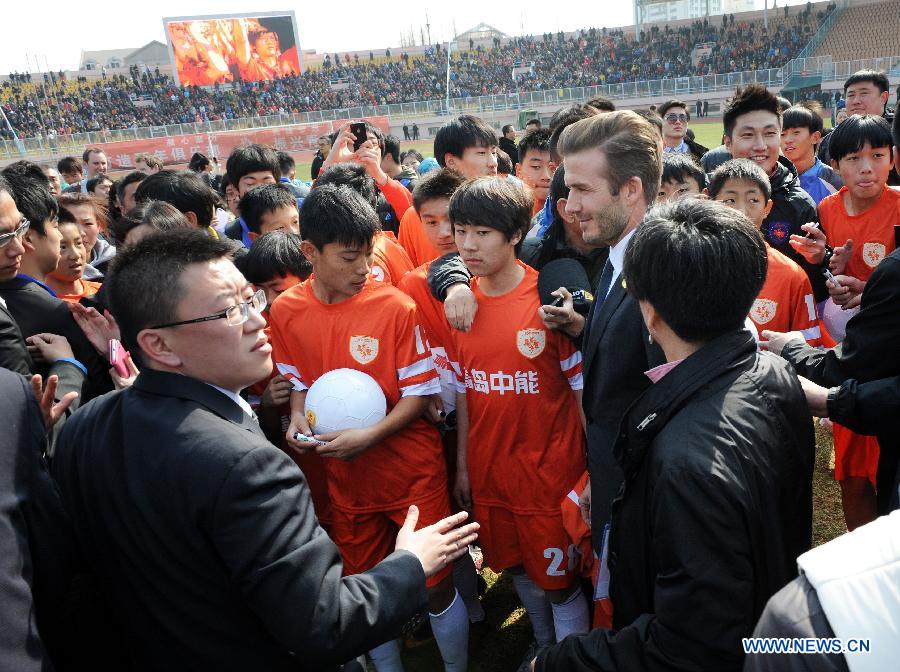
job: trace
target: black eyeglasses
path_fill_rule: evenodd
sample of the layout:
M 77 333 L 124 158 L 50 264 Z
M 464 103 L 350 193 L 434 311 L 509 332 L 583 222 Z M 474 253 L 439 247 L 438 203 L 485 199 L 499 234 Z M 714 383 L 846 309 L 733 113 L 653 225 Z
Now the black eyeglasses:
M 227 324 L 231 326 L 239 326 L 246 322 L 249 318 L 249 312 L 251 308 L 258 313 L 261 313 L 267 306 L 266 296 L 264 290 L 257 290 L 249 301 L 235 304 L 218 313 L 212 315 L 181 321 L 152 326 L 147 328 L 158 329 L 179 326 L 216 320 L 225 319 Z
M 686 114 L 678 114 L 672 113 L 665 116 L 665 120 L 670 123 L 674 123 L 678 121 L 687 122 L 688 118 Z
M 30 223 L 29 220 L 23 217 L 18 226 L 14 231 L 0 235 L 0 248 L 4 247 L 8 244 L 15 238 L 21 239 L 26 234 L 30 227 Z

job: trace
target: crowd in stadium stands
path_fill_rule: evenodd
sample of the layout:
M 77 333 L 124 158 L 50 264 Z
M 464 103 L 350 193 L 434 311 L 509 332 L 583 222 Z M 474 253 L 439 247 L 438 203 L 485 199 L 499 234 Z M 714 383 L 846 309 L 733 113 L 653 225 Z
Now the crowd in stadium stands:
M 444 97 L 446 90 L 446 51 L 438 44 L 420 57 L 401 54 L 378 63 L 374 56 L 327 55 L 321 68 L 275 81 L 203 88 L 177 86 L 169 76 L 132 67 L 129 75 L 106 76 L 97 80 L 67 80 L 63 73 L 44 75 L 42 82 L 29 75 L 13 75 L 0 92 L 0 103 L 19 137 L 26 137 L 259 116 L 284 113 L 419 101 Z M 504 42 L 496 38 L 490 49 L 470 41 L 468 50 L 452 54 L 450 94 L 455 98 L 565 87 L 576 87 L 775 68 L 796 57 L 834 6 L 814 12 L 810 5 L 793 14 L 771 18 L 767 32 L 762 21 L 747 22 L 730 15 L 675 28 L 653 25 L 636 40 L 631 33 L 593 28 L 566 36 L 562 33 L 514 38 Z M 694 64 L 691 53 L 696 44 L 713 43 L 712 51 Z M 512 68 L 527 68 L 513 79 Z M 348 85 L 343 88 L 331 86 L 337 79 Z M 4 127 L 2 137 L 12 137 Z

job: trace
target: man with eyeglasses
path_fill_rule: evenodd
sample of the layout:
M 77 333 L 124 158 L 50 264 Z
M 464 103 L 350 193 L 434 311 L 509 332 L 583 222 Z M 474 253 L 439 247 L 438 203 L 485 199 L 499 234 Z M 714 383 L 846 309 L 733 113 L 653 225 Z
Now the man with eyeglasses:
M 403 624 L 426 603 L 425 579 L 465 551 L 478 526 L 457 526 L 466 517 L 460 514 L 414 532 L 418 512 L 413 507 L 399 535 L 395 552 L 367 573 L 342 578 L 340 551 L 318 525 L 304 475 L 287 455 L 267 441 L 240 391 L 272 372 L 271 347 L 264 332 L 265 293 L 255 291 L 230 260 L 231 245 L 194 230 L 180 230 L 149 236 L 118 254 L 110 274 L 108 298 L 124 343 L 143 369 L 130 388 L 97 400 L 74 415 L 62 433 L 53 470 L 80 545 L 140 669 L 293 670 L 334 670 L 373 647 L 398 635 Z
M 690 117 L 686 104 L 681 101 L 672 99 L 665 102 L 657 110 L 663 121 L 664 153 L 690 153 L 698 162 L 708 149 L 692 140 L 686 135 L 688 128 Z

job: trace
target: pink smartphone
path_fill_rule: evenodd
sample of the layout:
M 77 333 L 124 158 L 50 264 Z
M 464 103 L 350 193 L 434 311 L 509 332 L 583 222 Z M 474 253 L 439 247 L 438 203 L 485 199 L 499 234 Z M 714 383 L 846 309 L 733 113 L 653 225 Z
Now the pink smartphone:
M 129 354 L 124 348 L 119 341 L 112 338 L 109 342 L 109 361 L 113 368 L 121 377 L 126 378 L 129 376 L 129 370 L 125 361 Z

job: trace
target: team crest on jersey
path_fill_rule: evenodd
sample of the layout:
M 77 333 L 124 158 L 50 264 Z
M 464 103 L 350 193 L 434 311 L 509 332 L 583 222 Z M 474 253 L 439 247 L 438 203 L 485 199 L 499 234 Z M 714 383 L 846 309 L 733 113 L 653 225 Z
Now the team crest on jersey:
M 315 413 L 312 409 L 308 409 L 310 410 L 306 410 L 305 415 L 307 422 L 308 426 L 311 427 L 315 426 L 317 422 L 317 417 Z
M 874 268 L 883 260 L 886 254 L 886 247 L 882 244 L 874 242 L 868 242 L 863 245 L 862 252 L 862 256 L 864 261 L 869 267 Z
M 534 329 L 524 329 L 517 332 L 517 348 L 522 355 L 530 359 L 536 358 L 544 351 L 546 344 L 546 334 L 544 330 Z
M 753 320 L 760 325 L 766 324 L 774 318 L 777 310 L 777 303 L 769 299 L 756 299 L 753 304 L 750 313 Z
M 768 238 L 776 245 L 780 245 L 786 241 L 790 234 L 790 225 L 785 222 L 774 221 L 769 223 L 767 227 Z
M 350 353 L 354 360 L 361 364 L 367 364 L 373 361 L 377 357 L 379 350 L 379 342 L 376 338 L 365 336 L 351 336 L 349 345 L 350 349 Z
M 384 282 L 385 278 L 385 273 L 383 269 L 379 266 L 373 264 L 371 271 L 371 275 L 373 279 L 379 282 Z

